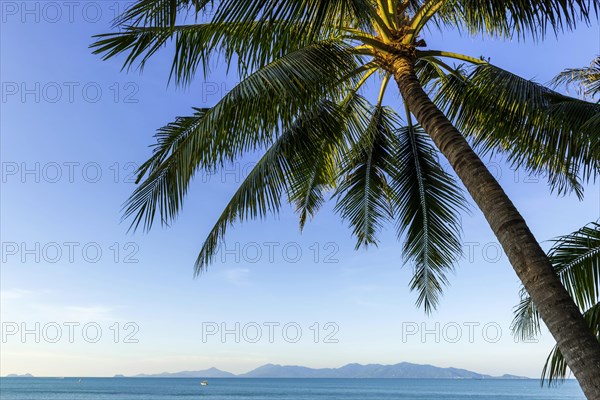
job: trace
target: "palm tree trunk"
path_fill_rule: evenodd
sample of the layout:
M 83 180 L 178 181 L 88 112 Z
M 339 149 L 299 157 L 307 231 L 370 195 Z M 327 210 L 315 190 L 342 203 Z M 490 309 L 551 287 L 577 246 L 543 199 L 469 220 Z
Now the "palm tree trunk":
M 429 98 L 414 73 L 414 60 L 409 56 L 401 56 L 393 60 L 391 68 L 400 91 L 410 111 L 430 136 L 435 144 L 447 159 L 481 210 L 503 248 L 514 269 L 530 295 L 540 314 L 542 319 L 555 339 L 567 363 L 589 400 L 600 400 L 600 344 L 587 325 L 580 311 L 562 284 L 554 271 L 548 258 L 529 229 L 521 215 L 498 183 L 465 139 Z

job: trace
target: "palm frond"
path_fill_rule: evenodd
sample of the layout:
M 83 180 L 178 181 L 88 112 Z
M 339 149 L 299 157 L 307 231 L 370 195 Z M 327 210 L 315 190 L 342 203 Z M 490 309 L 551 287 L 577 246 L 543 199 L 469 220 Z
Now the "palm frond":
M 348 221 L 357 240 L 356 248 L 373 244 L 377 244 L 377 236 L 384 222 L 391 220 L 393 215 L 390 199 L 390 191 L 386 175 L 389 170 L 389 166 L 394 144 L 394 131 L 398 123 L 398 119 L 394 112 L 387 108 L 376 106 L 371 110 L 370 120 L 363 133 L 345 157 L 345 162 L 340 175 L 340 183 L 336 193 L 336 209 L 344 220 Z
M 197 16 L 201 14 L 210 14 L 212 23 L 234 22 L 239 23 L 286 21 L 291 24 L 297 25 L 305 36 L 312 36 L 312 40 L 320 36 L 329 29 L 337 29 L 341 26 L 368 26 L 374 11 L 373 3 L 368 0 L 268 0 L 264 1 L 244 0 L 225 0 L 217 2 L 213 0 L 139 0 L 116 20 L 116 25 L 125 26 L 141 26 L 172 27 L 176 25 L 177 18 L 182 12 L 192 13 Z
M 600 95 L 600 57 L 596 57 L 592 62 L 589 67 L 580 68 L 566 69 L 555 77 L 552 82 L 555 86 L 564 85 L 568 87 L 575 86 L 577 93 L 584 97 L 592 97 Z
M 548 254 L 562 282 L 579 307 L 583 310 L 587 309 L 600 300 L 600 224 L 592 223 L 569 235 L 563 236 L 555 240 L 554 244 Z
M 124 219 L 133 216 L 131 227 L 135 230 L 141 223 L 147 230 L 151 227 L 155 219 L 157 210 L 159 211 L 161 223 L 166 224 L 175 217 L 182 206 L 189 182 L 195 171 L 189 169 L 193 166 L 187 163 L 193 155 L 196 159 L 196 164 L 202 163 L 203 156 L 205 164 L 209 162 L 205 156 L 188 152 L 181 157 L 175 157 L 176 152 L 181 152 L 181 148 L 189 145 L 196 147 L 206 145 L 209 139 L 203 136 L 194 140 L 189 139 L 190 135 L 203 121 L 210 109 L 195 108 L 193 116 L 179 117 L 173 122 L 159 129 L 155 136 L 157 142 L 153 146 L 153 155 L 139 167 L 137 173 L 136 184 L 139 184 L 143 177 L 148 174 L 147 179 L 138 186 L 124 205 Z
M 429 59 L 419 58 L 415 64 L 415 72 L 422 86 L 425 88 L 429 86 L 434 86 L 440 80 L 445 78 L 447 72 L 442 70 L 439 65 Z
M 565 96 L 549 96 L 549 103 L 547 111 L 550 116 L 556 120 L 558 124 L 562 124 L 563 129 L 578 129 L 584 132 L 588 132 L 592 137 L 592 146 L 596 146 L 598 142 L 593 140 L 598 138 L 598 133 L 600 132 L 600 128 L 597 121 L 600 115 L 600 104 Z
M 301 115 L 281 134 L 272 146 L 268 149 L 241 184 L 205 240 L 196 262 L 195 269 L 198 275 L 213 259 L 225 234 L 227 227 L 237 221 L 241 221 L 257 218 L 263 218 L 270 213 L 277 213 L 285 194 L 290 192 L 289 176 L 294 172 L 295 160 L 320 150 L 321 142 L 306 139 L 323 135 L 334 138 L 340 126 L 341 115 L 336 104 L 327 101 L 322 103 L 315 109 Z
M 239 22 L 260 21 L 270 22 L 282 20 L 299 25 L 300 30 L 304 35 L 315 38 L 320 36 L 325 32 L 331 29 L 338 29 L 342 27 L 369 28 L 374 11 L 373 2 L 369 0 L 267 0 L 258 2 L 254 0 L 224 0 L 219 3 L 214 16 L 214 22 L 235 21 Z
M 557 34 L 566 30 L 571 30 L 577 27 L 579 23 L 590 24 L 594 15 L 597 15 L 599 3 L 597 0 L 497 0 L 453 0 L 445 1 L 435 17 L 437 25 L 458 27 L 474 35 L 484 34 L 507 38 L 516 38 L 523 40 L 530 38 L 537 39 L 542 39 L 548 32 Z
M 598 135 L 586 128 L 585 122 L 600 112 L 600 105 L 589 103 L 582 105 L 583 101 L 569 98 L 536 83 L 519 77 L 489 64 L 475 67 L 463 80 L 452 75 L 440 81 L 437 88 L 436 102 L 465 134 L 473 138 L 476 146 L 484 152 L 494 152 L 505 153 L 514 167 L 522 167 L 534 174 L 546 174 L 552 189 L 561 194 L 571 191 L 582 197 L 582 183 L 597 179 L 600 172 L 600 140 Z M 580 102 L 575 112 L 567 107 L 572 100 Z
M 511 330 L 514 336 L 524 341 L 528 341 L 536 336 L 540 333 L 541 325 L 541 321 L 539 313 L 532 300 L 525 288 L 521 288 L 520 293 L 520 302 L 514 309 L 514 317 L 511 326 Z
M 461 254 L 460 225 L 460 211 L 465 209 L 466 202 L 455 180 L 444 171 L 437 158 L 436 151 L 428 136 L 419 126 L 402 127 L 397 133 L 398 144 L 394 159 L 394 169 L 392 187 L 394 207 L 398 215 L 398 237 L 404 236 L 404 256 L 415 264 L 415 274 L 411 282 L 411 289 L 418 292 L 417 305 L 422 306 L 428 314 L 438 305 L 440 294 L 447 283 L 446 272 L 450 271 Z
M 304 228 L 307 219 L 313 217 L 316 212 L 325 201 L 325 193 L 336 187 L 338 177 L 341 173 L 341 169 L 344 162 L 343 157 L 347 154 L 349 145 L 365 131 L 365 121 L 370 111 L 370 104 L 354 90 L 343 101 L 338 104 L 339 114 L 336 118 L 338 125 L 336 130 L 328 130 L 324 132 L 314 131 L 318 134 L 306 138 L 307 143 L 311 142 L 309 151 L 298 151 L 293 160 L 293 166 L 288 177 L 290 182 L 289 201 L 294 204 L 300 219 L 300 230 Z M 317 151 L 313 148 L 317 143 Z
M 137 0 L 130 5 L 123 13 L 115 18 L 114 23 L 115 27 L 130 26 L 144 26 L 171 27 L 175 25 L 178 17 L 183 13 L 187 14 L 192 13 L 197 16 L 210 10 L 214 5 L 214 0 Z
M 291 52 L 304 48 L 316 42 L 303 34 L 297 25 L 284 22 L 233 22 L 205 23 L 190 25 L 138 27 L 128 26 L 118 32 L 94 36 L 98 40 L 91 45 L 95 54 L 102 54 L 105 60 L 121 54 L 127 54 L 122 68 L 130 68 L 137 65 L 142 69 L 146 63 L 157 51 L 173 42 L 175 47 L 175 51 L 171 68 L 171 76 L 179 84 L 188 84 L 196 74 L 199 67 L 207 74 L 210 70 L 210 62 L 213 56 L 223 57 L 227 66 L 235 59 L 240 77 L 244 78 L 251 72 L 261 68 Z M 317 40 L 333 39 L 333 36 L 320 35 Z
M 135 191 L 125 205 L 125 217 L 133 216 L 132 228 L 136 228 L 142 223 L 146 230 L 151 227 L 155 214 L 159 212 L 161 222 L 165 223 L 174 218 L 178 212 L 190 182 L 198 168 L 210 171 L 236 158 L 247 150 L 269 145 L 280 131 L 289 127 L 296 117 L 320 105 L 324 98 L 341 98 L 348 83 L 353 84 L 358 67 L 355 56 L 338 42 L 322 42 L 297 51 L 281 58 L 243 80 L 210 109 L 197 111 L 193 117 L 181 118 L 159 131 L 153 155 L 139 170 L 138 181 L 146 176 L 145 180 Z
M 548 356 L 542 370 L 542 384 L 546 383 L 549 385 L 556 385 L 563 381 L 566 377 L 567 371 L 568 366 L 557 345 L 555 345 Z

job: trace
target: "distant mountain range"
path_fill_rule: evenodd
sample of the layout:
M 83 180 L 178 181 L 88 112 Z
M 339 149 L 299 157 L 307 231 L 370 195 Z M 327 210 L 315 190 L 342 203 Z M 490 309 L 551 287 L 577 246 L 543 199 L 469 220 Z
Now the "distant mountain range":
M 237 375 L 214 368 L 196 371 L 185 371 L 173 373 L 147 374 L 134 375 L 134 377 L 169 378 L 175 377 L 184 378 L 230 378 L 234 377 L 241 378 L 402 378 L 413 379 L 417 378 L 426 379 L 529 379 L 524 377 L 506 374 L 501 376 L 493 376 L 456 368 L 443 368 L 430 365 L 425 365 L 404 362 L 392 365 L 371 364 L 365 365 L 353 363 L 337 368 L 323 368 L 317 369 L 299 366 L 286 366 L 271 364 L 264 365 L 246 373 Z M 123 377 L 123 375 L 116 375 L 116 377 Z
M 234 374 L 224 371 L 218 369 L 213 367 L 205 370 L 193 371 L 184 371 L 173 373 L 164 372 L 157 374 L 139 374 L 132 377 L 141 377 L 164 378 L 170 378 L 174 377 L 183 378 L 224 378 L 237 377 Z M 115 375 L 115 377 L 125 377 L 122 375 Z

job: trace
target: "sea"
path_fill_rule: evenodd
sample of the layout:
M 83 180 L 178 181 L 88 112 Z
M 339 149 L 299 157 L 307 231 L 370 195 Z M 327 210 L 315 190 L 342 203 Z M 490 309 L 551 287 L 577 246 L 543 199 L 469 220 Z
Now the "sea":
M 438 379 L 303 379 L 215 378 L 207 379 L 208 386 L 200 386 L 200 379 L 190 378 L 0 378 L 0 400 L 173 400 L 177 399 L 236 400 L 248 399 L 257 400 L 288 399 L 298 400 L 399 399 L 432 400 L 476 399 L 497 400 L 536 400 L 569 399 L 586 400 L 576 381 L 568 380 L 557 388 L 540 387 L 539 380 L 472 380 Z

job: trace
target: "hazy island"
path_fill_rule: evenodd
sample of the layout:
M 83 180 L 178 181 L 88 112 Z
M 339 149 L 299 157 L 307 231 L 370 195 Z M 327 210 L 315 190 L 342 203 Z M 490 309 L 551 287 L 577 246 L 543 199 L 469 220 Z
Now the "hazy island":
M 530 379 L 525 377 L 507 374 L 500 376 L 492 376 L 454 367 L 444 368 L 428 365 L 416 364 L 405 362 L 391 365 L 373 364 L 365 365 L 354 363 L 337 368 L 311 368 L 301 366 L 266 364 L 243 374 L 235 374 L 215 368 L 195 371 L 167 372 L 155 374 L 142 374 L 131 376 L 135 378 L 394 378 L 417 379 Z M 115 377 L 126 377 L 123 375 L 115 375 Z

